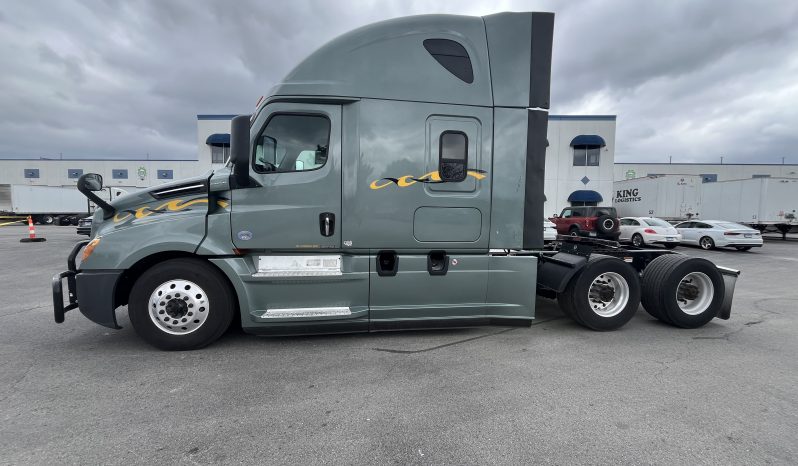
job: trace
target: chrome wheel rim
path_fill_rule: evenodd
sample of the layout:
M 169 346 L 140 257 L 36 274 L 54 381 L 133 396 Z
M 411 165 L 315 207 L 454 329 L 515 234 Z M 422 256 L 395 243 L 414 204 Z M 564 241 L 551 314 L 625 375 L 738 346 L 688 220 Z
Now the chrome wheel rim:
M 683 313 L 690 315 L 698 315 L 704 312 L 710 305 L 714 297 L 714 286 L 708 276 L 701 272 L 693 272 L 686 275 L 680 282 L 677 288 L 676 295 L 677 304 Z
M 712 241 L 710 238 L 706 238 L 706 237 L 701 240 L 701 245 L 703 249 L 710 249 L 712 246 Z
M 148 307 L 151 320 L 163 332 L 174 335 L 187 335 L 197 330 L 206 322 L 209 312 L 209 304 L 205 291 L 195 283 L 187 280 L 175 279 L 163 283 L 154 290 L 150 297 Z
M 607 318 L 612 317 L 620 313 L 628 303 L 630 295 L 630 287 L 624 277 L 617 273 L 613 272 L 606 272 L 596 277 L 591 284 L 588 291 L 588 302 L 593 312 L 599 316 Z
M 638 247 L 643 244 L 642 238 L 638 235 L 634 235 L 632 241 L 634 246 Z

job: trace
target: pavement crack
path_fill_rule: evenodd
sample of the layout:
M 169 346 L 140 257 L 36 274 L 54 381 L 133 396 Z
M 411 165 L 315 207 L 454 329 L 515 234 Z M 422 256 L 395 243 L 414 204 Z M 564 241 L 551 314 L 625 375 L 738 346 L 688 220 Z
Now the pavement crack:
M 50 306 L 50 304 L 43 304 L 45 305 L 41 305 L 27 308 L 16 311 L 11 313 L 5 314 L 0 315 L 0 318 L 12 316 L 16 315 L 30 311 L 43 308 Z
M 403 350 L 384 348 L 371 348 L 375 351 L 399 354 L 412 354 L 428 352 L 481 339 L 506 333 L 516 330 L 521 327 L 511 327 L 495 332 L 477 336 L 440 345 L 428 348 L 417 350 Z M 530 325 L 533 326 L 538 325 L 555 320 L 562 319 L 562 316 L 534 322 Z

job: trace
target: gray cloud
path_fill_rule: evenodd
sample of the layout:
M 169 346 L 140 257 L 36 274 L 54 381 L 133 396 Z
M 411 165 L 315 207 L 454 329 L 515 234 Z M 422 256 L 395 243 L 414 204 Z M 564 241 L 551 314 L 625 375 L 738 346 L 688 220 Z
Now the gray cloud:
M 0 56 L 5 71 L 0 75 L 0 157 L 122 157 L 141 156 L 191 158 L 196 154 L 196 113 L 244 113 L 303 57 L 333 37 L 366 23 L 403 15 L 435 12 L 480 15 L 509 10 L 529 10 L 529 2 L 401 1 L 366 1 L 350 3 L 304 0 L 268 2 L 254 1 L 221 2 L 180 0 L 158 1 L 136 2 L 108 1 L 8 2 L 0 10 Z M 798 37 L 798 4 L 790 1 L 730 2 L 585 0 L 534 3 L 535 10 L 556 12 L 552 92 L 553 113 L 618 114 L 616 159 L 623 161 L 673 160 L 678 161 L 735 161 L 798 162 Z

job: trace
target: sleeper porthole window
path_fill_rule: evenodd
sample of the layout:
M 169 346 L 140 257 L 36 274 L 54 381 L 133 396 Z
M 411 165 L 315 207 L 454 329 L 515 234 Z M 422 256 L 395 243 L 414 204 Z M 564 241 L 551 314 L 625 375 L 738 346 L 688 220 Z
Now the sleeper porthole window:
M 440 135 L 439 146 L 439 173 L 441 181 L 446 182 L 460 182 L 465 180 L 467 175 L 468 149 L 468 139 L 465 133 L 458 131 L 445 131 Z

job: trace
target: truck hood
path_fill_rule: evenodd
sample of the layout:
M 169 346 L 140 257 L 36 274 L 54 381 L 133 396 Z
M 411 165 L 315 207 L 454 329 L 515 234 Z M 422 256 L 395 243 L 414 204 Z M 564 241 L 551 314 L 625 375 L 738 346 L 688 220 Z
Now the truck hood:
M 106 234 L 119 229 L 155 222 L 175 220 L 186 216 L 205 215 L 208 211 L 208 182 L 211 172 L 207 174 L 157 186 L 122 196 L 110 203 L 117 210 L 111 218 L 105 220 L 103 211 L 99 208 L 93 219 L 93 234 Z M 223 200 L 217 202 L 227 203 Z

